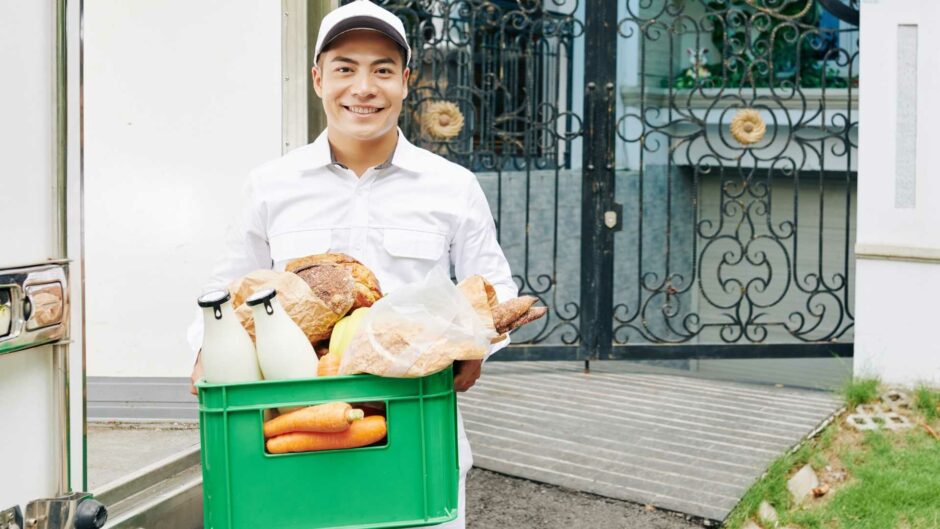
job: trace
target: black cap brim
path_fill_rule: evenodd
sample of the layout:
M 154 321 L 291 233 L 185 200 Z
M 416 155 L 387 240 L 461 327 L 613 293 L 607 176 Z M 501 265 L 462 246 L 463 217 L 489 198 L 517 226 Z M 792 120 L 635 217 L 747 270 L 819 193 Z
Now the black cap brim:
M 377 31 L 388 37 L 400 47 L 407 52 L 409 48 L 408 45 L 399 33 L 390 24 L 372 16 L 354 16 L 343 20 L 333 26 L 324 38 L 321 48 L 314 60 L 317 61 L 321 53 L 327 48 L 330 43 L 343 34 L 351 31 L 363 29 Z

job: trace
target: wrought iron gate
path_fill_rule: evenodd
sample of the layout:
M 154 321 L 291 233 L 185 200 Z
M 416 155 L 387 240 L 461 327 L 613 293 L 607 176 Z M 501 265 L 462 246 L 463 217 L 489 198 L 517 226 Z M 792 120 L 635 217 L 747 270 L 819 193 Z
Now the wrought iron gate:
M 538 296 L 552 309 L 538 327 L 521 331 L 505 359 L 844 356 L 852 354 L 858 54 L 857 6 L 832 0 L 388 0 L 383 3 L 406 22 L 413 48 L 411 90 L 401 124 L 413 142 L 475 170 L 489 197 L 504 248 L 522 293 Z

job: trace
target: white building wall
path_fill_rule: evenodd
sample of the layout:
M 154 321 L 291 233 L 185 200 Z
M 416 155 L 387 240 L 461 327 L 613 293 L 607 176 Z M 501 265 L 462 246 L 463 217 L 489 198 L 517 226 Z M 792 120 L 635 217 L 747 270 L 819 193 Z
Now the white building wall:
M 888 383 L 915 384 L 925 382 L 940 385 L 940 343 L 937 339 L 937 301 L 940 297 L 940 190 L 937 177 L 940 159 L 936 126 L 940 119 L 940 59 L 935 50 L 940 49 L 940 3 L 930 0 L 870 0 L 862 2 L 861 31 L 861 69 L 859 153 L 855 364 L 856 376 L 878 375 Z M 914 47 L 905 50 L 905 41 Z M 916 40 L 908 38 L 916 31 Z
M 185 339 L 185 330 L 194 314 L 195 300 L 213 265 L 249 169 L 281 154 L 281 3 L 266 0 L 129 2 L 124 0 L 84 0 L 84 134 L 87 358 L 89 376 L 188 376 L 194 359 Z

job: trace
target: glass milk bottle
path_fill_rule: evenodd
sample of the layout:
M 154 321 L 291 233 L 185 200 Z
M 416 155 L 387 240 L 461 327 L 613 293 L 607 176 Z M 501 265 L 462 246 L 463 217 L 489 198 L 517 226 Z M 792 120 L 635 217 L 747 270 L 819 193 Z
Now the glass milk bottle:
M 268 380 L 312 378 L 317 376 L 318 358 L 312 345 L 303 331 L 290 318 L 278 302 L 275 289 L 264 289 L 254 294 L 246 300 L 246 304 L 251 307 L 255 325 L 258 361 L 264 378 Z
M 262 380 L 254 345 L 250 337 L 234 313 L 229 292 L 225 290 L 216 290 L 205 294 L 198 298 L 197 303 L 203 309 L 204 335 L 201 356 L 205 379 L 211 383 L 230 383 Z

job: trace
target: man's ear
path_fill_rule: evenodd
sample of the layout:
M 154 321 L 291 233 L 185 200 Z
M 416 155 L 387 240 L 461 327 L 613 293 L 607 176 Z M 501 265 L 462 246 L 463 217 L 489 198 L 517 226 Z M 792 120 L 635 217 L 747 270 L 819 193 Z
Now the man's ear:
M 408 83 L 410 76 L 410 72 L 411 74 L 410 68 L 406 67 L 403 73 L 403 99 L 407 98 L 408 94 L 408 87 L 409 87 Z
M 313 85 L 315 91 L 318 97 L 322 98 L 322 77 L 320 72 L 317 66 L 313 66 L 311 70 Z

